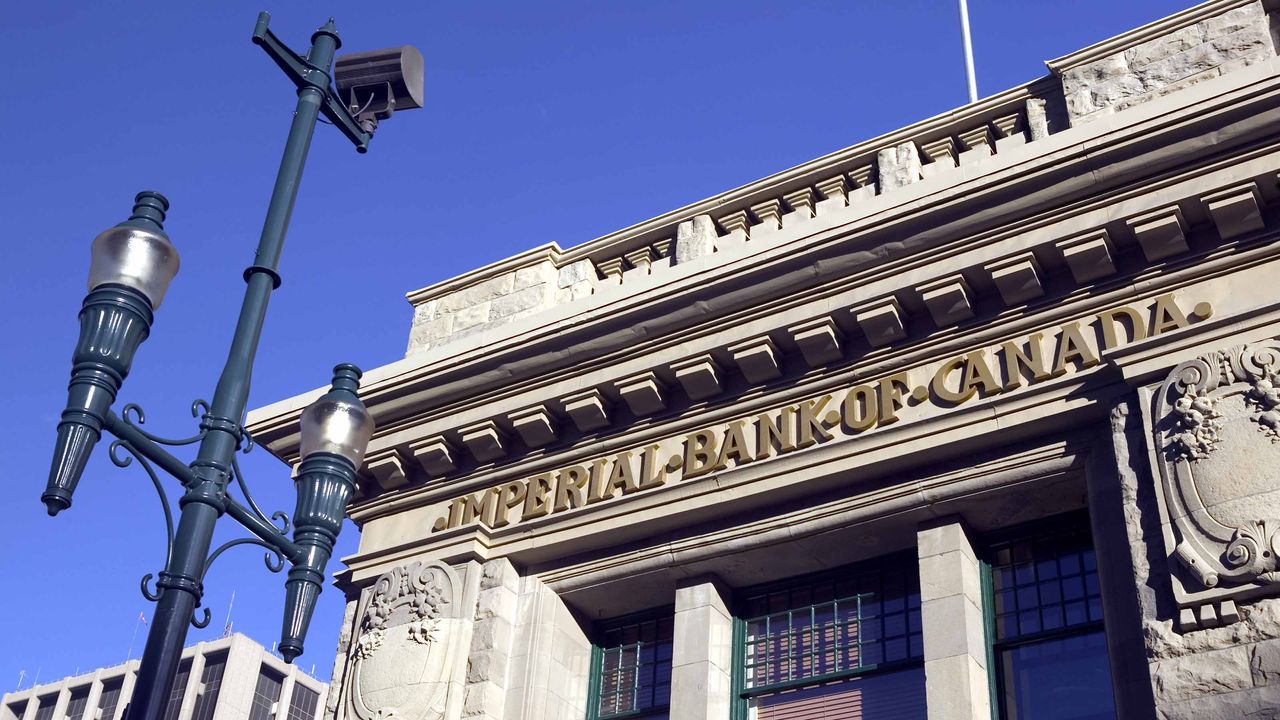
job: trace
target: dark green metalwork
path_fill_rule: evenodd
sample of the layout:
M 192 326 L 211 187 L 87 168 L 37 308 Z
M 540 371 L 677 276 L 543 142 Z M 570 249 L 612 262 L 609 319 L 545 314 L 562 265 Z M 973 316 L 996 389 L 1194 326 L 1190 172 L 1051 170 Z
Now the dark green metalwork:
M 104 429 L 114 435 L 111 459 L 122 468 L 136 458 L 152 480 L 164 503 L 169 539 L 168 558 L 152 592 L 143 578 L 143 593 L 157 604 L 126 716 L 127 720 L 160 720 L 169 701 L 189 623 L 202 628 L 208 621 L 208 609 L 197 619 L 207 567 L 227 548 L 250 543 L 268 548 L 267 566 L 275 572 L 290 562 L 280 651 L 288 662 L 300 654 L 347 504 L 356 488 L 356 465 L 373 426 L 357 395 L 360 371 L 350 364 L 336 366 L 328 401 L 340 401 L 367 421 L 359 447 L 307 454 L 299 468 L 292 540 L 287 516 L 280 529 L 254 504 L 239 473 L 235 453 L 252 445 L 242 426 L 254 362 L 271 293 L 280 285 L 279 260 L 317 118 L 322 112 L 364 153 L 370 138 L 332 90 L 330 71 L 340 41 L 331 19 L 314 33 L 306 56 L 297 55 L 268 31 L 269 14 L 261 13 L 252 37 L 297 86 L 297 103 L 254 261 L 244 274 L 247 285 L 231 346 L 211 403 L 194 402 L 192 412 L 200 417 L 198 434 L 182 440 L 168 440 L 142 430 L 143 412 L 130 404 L 118 415 L 110 411 L 140 344 L 148 337 L 155 312 L 179 261 L 162 228 L 169 202 L 157 192 L 139 193 L 130 218 L 116 227 L 134 229 L 111 235 L 101 257 L 131 253 L 163 270 L 150 281 L 144 271 L 116 282 L 98 280 L 85 299 L 80 315 L 80 337 L 73 355 L 72 377 L 43 503 L 51 516 L 68 508 L 90 454 Z M 254 536 L 232 541 L 209 553 L 215 522 L 227 513 Z M 154 465 L 180 481 L 183 490 L 176 529 Z M 199 442 L 196 458 L 188 464 L 161 447 Z M 240 485 L 248 506 L 228 494 L 233 479 Z M 120 448 L 133 457 L 116 455 Z

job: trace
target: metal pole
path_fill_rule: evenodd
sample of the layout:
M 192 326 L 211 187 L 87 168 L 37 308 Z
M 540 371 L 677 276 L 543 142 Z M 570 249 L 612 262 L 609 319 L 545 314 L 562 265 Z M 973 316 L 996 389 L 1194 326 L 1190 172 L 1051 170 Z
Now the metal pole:
M 976 102 L 978 98 L 971 41 L 969 20 L 967 6 L 967 0 L 959 0 L 965 61 L 969 96 L 969 102 Z
M 296 108 L 253 265 L 246 272 L 247 287 L 230 351 L 208 413 L 200 424 L 208 431 L 190 468 L 195 478 L 180 501 L 182 511 L 175 538 L 172 558 L 158 580 L 159 598 L 126 717 L 130 720 L 161 720 L 172 689 L 190 621 L 202 595 L 201 581 L 216 521 L 226 509 L 226 488 L 232 476 L 231 462 L 241 439 L 240 423 L 245 412 L 253 365 L 270 294 L 279 283 L 278 264 L 318 113 L 325 102 L 329 68 L 339 43 L 332 19 L 312 36 L 312 46 L 306 61 L 326 85 L 306 84 L 299 88 Z

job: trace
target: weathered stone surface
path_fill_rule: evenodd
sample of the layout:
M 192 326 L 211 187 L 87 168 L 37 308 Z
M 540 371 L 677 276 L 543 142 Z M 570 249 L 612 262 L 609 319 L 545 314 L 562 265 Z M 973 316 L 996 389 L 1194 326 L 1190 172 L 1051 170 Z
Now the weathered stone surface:
M 1151 666 L 1157 701 L 1161 704 L 1172 701 L 1186 700 L 1206 695 L 1225 693 L 1253 687 L 1248 650 L 1244 647 L 1238 646 L 1158 661 Z
M 488 320 L 492 322 L 508 318 L 518 313 L 536 309 L 543 309 L 550 304 L 551 296 L 549 282 L 525 288 L 494 300 L 490 304 Z
M 455 311 L 482 303 L 511 293 L 514 289 L 515 275 L 513 271 L 477 283 L 444 296 L 439 301 L 439 307 L 441 311 Z
M 880 150 L 877 155 L 877 161 L 879 188 L 882 193 L 914 183 L 923 178 L 921 158 L 919 150 L 914 142 L 906 142 L 891 148 Z
M 1123 109 L 1275 55 L 1277 42 L 1270 30 L 1261 2 L 1253 2 L 1083 65 L 1069 69 L 1062 74 L 1063 89 L 1071 122 L 1087 121 L 1102 114 Z
M 1249 646 L 1249 655 L 1253 681 L 1256 686 L 1262 686 L 1280 683 L 1280 639 L 1259 642 Z
M 557 288 L 568 288 L 585 282 L 589 283 L 598 277 L 594 266 L 590 260 L 585 258 L 565 265 L 557 270 Z
M 691 261 L 696 258 L 711 254 L 715 250 L 717 234 L 714 222 L 709 215 L 700 215 L 678 224 L 675 248 L 675 264 Z
M 1207 696 L 1179 702 L 1162 705 L 1159 709 L 1160 720 L 1280 720 L 1280 686 L 1269 687 L 1248 689 L 1230 693 Z

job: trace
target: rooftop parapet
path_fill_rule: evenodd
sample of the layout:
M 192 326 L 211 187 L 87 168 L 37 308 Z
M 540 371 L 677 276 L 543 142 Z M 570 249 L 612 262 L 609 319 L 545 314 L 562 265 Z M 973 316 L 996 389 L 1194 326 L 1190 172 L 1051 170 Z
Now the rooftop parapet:
M 502 332 L 504 326 L 564 305 L 576 305 L 583 313 L 601 302 L 657 286 L 670 267 L 700 259 L 714 267 L 716 254 L 734 258 L 743 245 L 760 245 L 793 236 L 804 224 L 838 210 L 843 214 L 873 199 L 924 180 L 948 177 L 960 180 L 974 168 L 1072 126 L 1088 122 L 1277 55 L 1280 40 L 1269 0 L 1214 0 L 1049 62 L 1050 75 L 569 249 L 552 243 L 406 295 L 414 310 L 407 356 L 483 332 Z

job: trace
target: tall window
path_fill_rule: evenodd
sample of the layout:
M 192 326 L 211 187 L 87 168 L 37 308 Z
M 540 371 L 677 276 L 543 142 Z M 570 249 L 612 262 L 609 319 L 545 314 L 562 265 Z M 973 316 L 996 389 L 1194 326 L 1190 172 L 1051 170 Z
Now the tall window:
M 261 668 L 255 689 L 248 720 L 268 720 L 273 717 L 276 704 L 279 700 L 284 677 L 264 666 Z
M 673 641 L 673 612 L 671 607 L 598 624 L 594 654 L 590 716 L 601 720 L 624 717 L 631 720 L 667 718 L 670 700 L 671 664 Z
M 90 688 L 87 686 L 74 689 L 71 693 L 66 711 L 66 716 L 67 720 L 83 720 L 88 698 Z
M 57 701 L 58 697 L 57 693 L 39 697 L 37 709 L 35 715 L 35 720 L 51 720 Z
M 118 706 L 122 690 L 123 679 L 112 680 L 105 682 L 100 696 L 99 705 L 99 713 L 96 720 L 113 720 Z
M 1056 522 L 1038 523 L 1035 529 L 990 544 L 990 573 L 989 632 L 1000 716 L 1006 720 L 1112 720 L 1115 715 L 1096 564 L 1087 516 L 1073 515 Z
M 224 653 L 207 657 L 201 674 L 200 683 L 197 689 L 198 694 L 192 716 L 192 720 L 212 720 L 219 694 L 220 686 L 224 673 L 227 655 Z
M 901 563 L 870 565 L 756 589 L 742 594 L 738 607 L 745 617 L 738 623 L 738 702 L 735 717 L 759 720 L 804 720 L 824 718 L 844 720 L 923 720 L 925 716 L 923 657 L 918 576 L 913 558 L 903 557 Z
M 191 670 L 191 659 L 186 659 L 180 663 L 172 690 L 164 711 L 163 720 L 177 720 L 182 705 L 182 701 Z
M 313 720 L 316 716 L 319 694 L 295 681 L 288 711 L 288 720 Z

